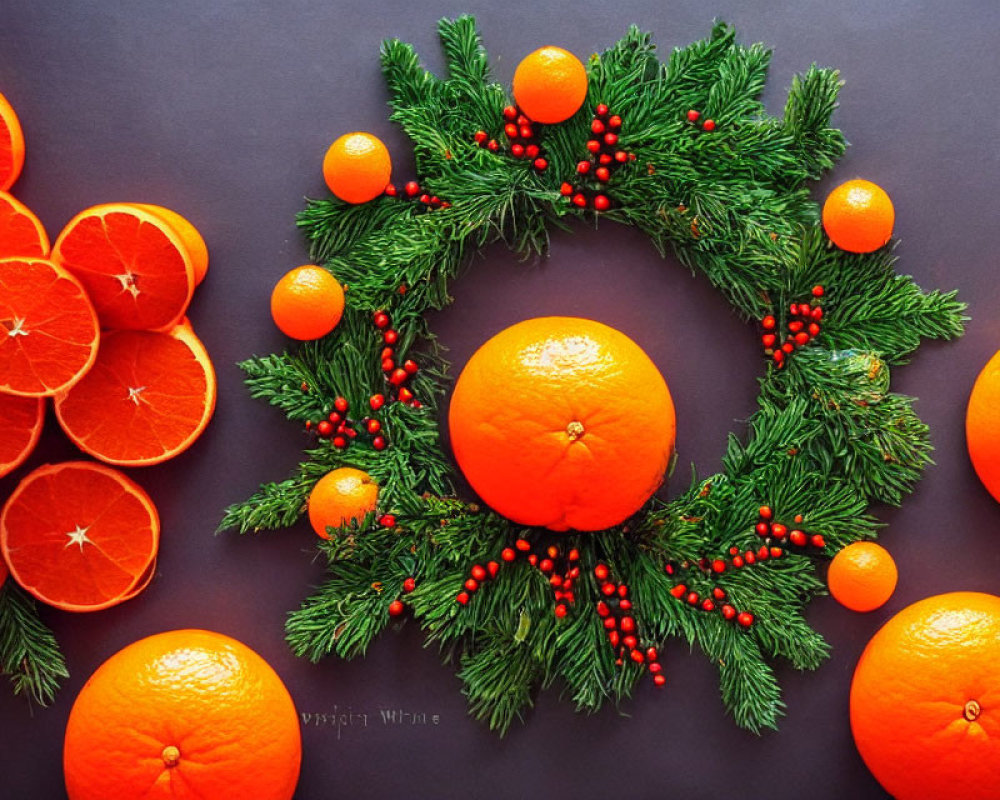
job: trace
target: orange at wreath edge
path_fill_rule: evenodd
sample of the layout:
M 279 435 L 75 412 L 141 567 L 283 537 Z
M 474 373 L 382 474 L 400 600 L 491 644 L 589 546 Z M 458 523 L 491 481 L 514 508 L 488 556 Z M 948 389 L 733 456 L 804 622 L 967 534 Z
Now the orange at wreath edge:
M 973 386 L 966 413 L 966 434 L 968 451 L 974 468 L 979 478 L 993 497 L 1000 502 L 1000 350 L 992 357 L 980 373 Z
M 665 379 L 642 349 L 623 333 L 596 321 L 567 317 L 544 317 L 519 322 L 489 339 L 469 360 L 456 383 L 449 412 L 450 441 L 460 470 L 482 500 L 500 514 L 517 523 L 557 530 L 597 531 L 617 525 L 639 510 L 663 482 L 674 447 L 676 427 L 674 406 Z

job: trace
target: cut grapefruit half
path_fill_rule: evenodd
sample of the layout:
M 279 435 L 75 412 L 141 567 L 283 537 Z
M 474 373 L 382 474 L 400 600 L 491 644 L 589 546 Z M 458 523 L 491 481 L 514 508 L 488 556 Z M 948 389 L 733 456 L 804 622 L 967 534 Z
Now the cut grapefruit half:
M 100 332 L 96 313 L 81 283 L 63 268 L 47 260 L 26 258 L 0 259 L 0 392 L 26 396 L 49 396 L 66 389 L 82 378 L 96 359 Z
M 0 191 L 0 258 L 13 257 L 48 257 L 50 250 L 50 244 L 48 236 L 41 222 L 29 208 L 8 193 Z
M 67 611 L 92 611 L 108 608 L 134 596 L 150 580 L 159 544 L 160 525 L 156 508 L 144 490 L 117 470 L 90 462 L 67 462 L 39 467 L 23 479 L 0 512 L 0 554 L 6 561 L 13 579 L 38 600 Z
M 25 144 L 21 125 L 13 108 L 4 96 L 0 93 L 0 190 L 5 191 L 10 188 L 19 176 L 23 167 L 25 154 Z
M 120 203 L 95 206 L 81 212 L 70 221 L 59 235 L 52 251 L 52 259 L 73 273 L 84 285 L 97 311 L 102 327 L 114 329 L 141 330 L 166 330 L 179 322 L 189 305 L 194 287 L 194 269 L 182 237 L 160 216 L 130 204 Z
M 200 436 L 210 420 L 216 401 L 216 376 L 208 353 L 187 322 L 169 332 L 113 331 L 103 333 L 98 359 L 87 376 L 70 390 L 54 399 L 58 421 L 71 440 L 84 451 L 105 462 L 125 466 L 142 466 L 160 463 L 183 452 Z
M 22 397 L 11 395 L 0 394 L 0 477 L 7 475 L 23 463 L 34 449 L 41 435 L 45 414 L 45 402 L 43 398 Z

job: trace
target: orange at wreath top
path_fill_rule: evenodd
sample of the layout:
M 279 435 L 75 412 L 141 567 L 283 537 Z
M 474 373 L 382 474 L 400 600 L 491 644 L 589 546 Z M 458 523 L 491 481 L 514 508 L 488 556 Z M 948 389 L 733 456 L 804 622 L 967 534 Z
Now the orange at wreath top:
M 873 775 L 896 800 L 997 800 L 1000 792 L 1000 597 L 977 592 L 956 592 L 927 598 L 907 607 L 886 623 L 869 642 L 856 667 L 850 694 L 851 727 L 858 750 Z
M 459 468 L 481 499 L 498 513 L 518 523 L 558 530 L 595 531 L 617 525 L 639 510 L 663 482 L 673 450 L 675 438 L 675 412 L 667 384 L 655 365 L 638 345 L 622 333 L 597 321 L 568 317 L 544 317 L 517 323 L 489 339 L 469 360 L 456 383 L 449 412 L 450 439 Z
M 228 636 L 203 630 L 178 630 L 150 636 L 130 645 L 111 657 L 90 677 L 75 701 L 66 728 L 63 759 L 66 788 L 70 800 L 291 800 L 297 786 L 301 759 L 301 734 L 295 705 L 279 676 L 255 651 Z

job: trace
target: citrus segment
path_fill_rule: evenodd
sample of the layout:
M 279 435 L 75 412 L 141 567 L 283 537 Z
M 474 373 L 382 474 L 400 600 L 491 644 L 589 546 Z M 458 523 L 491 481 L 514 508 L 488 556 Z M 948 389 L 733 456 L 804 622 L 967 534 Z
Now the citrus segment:
M 308 516 L 313 529 L 321 538 L 328 539 L 327 528 L 336 528 L 354 522 L 359 522 L 369 513 L 375 510 L 379 487 L 365 471 L 348 467 L 342 467 L 333 470 L 321 478 L 313 487 L 308 502 Z
M 170 328 L 182 318 L 190 302 L 194 287 L 194 269 L 182 237 L 160 216 L 132 205 L 120 203 L 95 206 L 85 210 L 72 219 L 58 236 L 51 256 L 81 280 L 94 304 L 103 327 L 116 329 L 159 330 Z
M 43 398 L 22 397 L 0 394 L 0 477 L 7 475 L 23 463 L 34 449 L 41 435 L 45 414 L 45 402 Z
M 183 242 L 190 258 L 194 272 L 195 286 L 199 285 L 204 279 L 208 269 L 209 257 L 207 246 L 204 239 L 196 227 L 184 217 L 171 209 L 158 205 L 137 203 L 130 204 L 154 214 L 166 221 Z
M 176 326 L 170 333 L 138 331 L 110 331 L 103 335 L 97 360 L 88 375 L 69 391 L 54 398 L 57 420 L 71 440 L 84 451 L 108 463 L 126 466 L 140 466 L 160 463 L 186 450 L 201 434 L 211 418 L 216 403 L 216 376 L 208 353 L 187 323 Z
M 329 271 L 314 265 L 304 265 L 291 270 L 280 279 L 272 292 L 270 304 L 272 318 L 279 329 L 289 337 L 299 340 L 311 340 L 320 338 L 333 330 L 342 318 L 345 302 L 344 293 L 340 284 Z
M 99 336 L 97 316 L 80 282 L 64 269 L 45 259 L 0 258 L 0 392 L 30 396 L 48 396 L 67 388 L 80 379 L 93 363 L 97 353 Z
M 345 202 L 356 204 L 368 202 L 383 193 L 391 177 L 391 159 L 387 148 L 381 140 L 369 133 L 356 132 L 341 136 L 331 144 L 324 158 L 323 165 L 324 179 L 332 193 Z
M 118 471 L 90 462 L 69 462 L 39 467 L 23 479 L 0 512 L 0 550 L 15 580 L 38 600 L 67 611 L 92 611 L 108 608 L 132 596 L 155 558 L 159 541 L 159 520 L 155 506 L 143 489 Z
M 830 192 L 824 204 L 822 212 L 822 222 L 827 235 L 836 246 L 849 252 L 862 253 L 872 252 L 884 246 L 890 239 L 894 223 L 894 207 L 888 194 L 876 184 L 862 179 L 856 179 L 845 182 Z
M 629 337 L 601 323 L 578 318 L 550 317 L 520 322 L 491 338 L 471 357 L 456 383 L 448 416 L 452 445 L 460 469 L 479 496 L 499 513 L 520 524 L 544 526 L 556 530 L 600 530 L 619 523 L 638 510 L 661 485 L 672 453 L 675 435 L 674 407 L 665 380 L 647 355 Z
M 49 255 L 50 245 L 48 236 L 41 222 L 29 208 L 8 193 L 0 191 L 0 258 L 15 257 L 37 257 L 44 258 Z
M 257 800 L 291 800 L 295 791 L 301 763 L 301 734 L 295 706 L 281 679 L 261 657 L 245 645 L 221 634 L 196 630 L 181 630 L 158 634 L 136 642 L 111 657 L 90 677 L 75 701 L 67 722 L 63 758 L 66 787 L 70 800 L 107 800 L 111 798 L 253 798 Z
M 584 103 L 588 88 L 588 80 L 585 67 L 575 55 L 560 47 L 548 46 L 534 51 L 523 59 L 516 68 L 513 80 L 513 92 L 520 109 L 532 120 L 548 124 L 561 122 L 573 116 Z
M 844 606 L 854 611 L 865 612 L 877 609 L 886 603 L 893 594 L 898 578 L 897 567 L 890 553 L 875 542 L 856 542 L 842 548 L 831 561 L 827 577 L 828 586 L 833 597 Z
M 898 800 L 930 800 L 934 798 L 957 798 L 977 800 L 1000 797 L 1000 679 L 995 665 L 1000 662 L 1000 597 L 974 592 L 956 592 L 923 599 L 898 613 L 875 634 L 859 660 L 853 679 L 850 698 L 851 727 L 860 754 L 879 783 Z
M 0 93 L 0 190 L 4 191 L 10 188 L 19 176 L 23 168 L 25 153 L 25 144 L 21 125 L 13 108 L 4 96 Z

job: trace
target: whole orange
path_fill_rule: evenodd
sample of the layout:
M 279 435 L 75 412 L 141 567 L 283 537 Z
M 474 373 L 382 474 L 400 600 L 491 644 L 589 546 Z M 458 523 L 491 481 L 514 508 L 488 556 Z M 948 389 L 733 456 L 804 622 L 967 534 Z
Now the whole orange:
M 897 566 L 888 550 L 873 542 L 864 541 L 853 543 L 842 548 L 831 561 L 827 577 L 828 586 L 833 597 L 844 606 L 854 611 L 865 612 L 879 608 L 886 603 L 894 592 L 898 577 Z
M 888 194 L 876 184 L 862 179 L 853 179 L 840 185 L 830 192 L 823 206 L 822 220 L 825 231 L 836 246 L 849 252 L 860 253 L 872 252 L 884 246 L 890 239 L 894 223 L 894 207 Z
M 92 675 L 78 695 L 69 716 L 64 743 L 64 778 L 70 800 L 130 800 L 140 798 L 288 800 L 293 797 L 301 765 L 301 736 L 295 705 L 280 678 L 261 657 L 242 643 L 221 634 L 199 630 L 180 630 L 153 635 L 132 644 L 112 656 Z
M 522 111 L 533 120 L 548 124 L 561 122 L 573 116 L 584 103 L 588 88 L 588 80 L 585 67 L 575 55 L 560 47 L 547 46 L 530 53 L 517 66 L 513 80 L 513 91 L 516 102 Z
M 926 598 L 900 611 L 877 632 L 862 654 L 854 674 L 850 697 L 851 726 L 859 752 L 876 779 L 898 800 L 985 800 L 1000 797 L 1000 708 L 993 703 L 1000 698 L 1000 597 L 976 592 L 957 592 Z
M 323 162 L 323 174 L 327 185 L 333 194 L 345 202 L 356 204 L 368 202 L 383 193 L 391 178 L 391 159 L 387 148 L 381 140 L 369 133 L 356 132 L 341 136 L 330 145 Z
M 1000 501 L 1000 350 L 989 361 L 976 379 L 968 404 L 966 418 L 966 432 L 968 452 L 975 470 L 982 482 L 993 497 Z
M 291 270 L 280 279 L 272 292 L 270 304 L 272 317 L 278 328 L 289 337 L 299 340 L 312 340 L 320 338 L 331 332 L 339 323 L 343 313 L 345 301 L 343 289 L 337 280 L 329 271 L 314 265 L 304 265 Z
M 367 472 L 349 467 L 342 467 L 333 470 L 324 476 L 314 485 L 308 500 L 308 516 L 313 529 L 321 538 L 328 539 L 327 528 L 340 526 L 354 522 L 359 522 L 369 513 L 375 510 L 378 493 L 378 486 Z
M 529 319 L 506 329 L 484 343 L 469 360 L 456 383 L 449 412 L 451 443 L 460 469 L 479 496 L 501 515 L 521 524 L 543 526 L 555 530 L 598 530 L 616 525 L 637 511 L 662 483 L 674 447 L 676 414 L 667 385 L 654 364 L 636 343 L 617 330 L 591 320 L 563 317 Z

